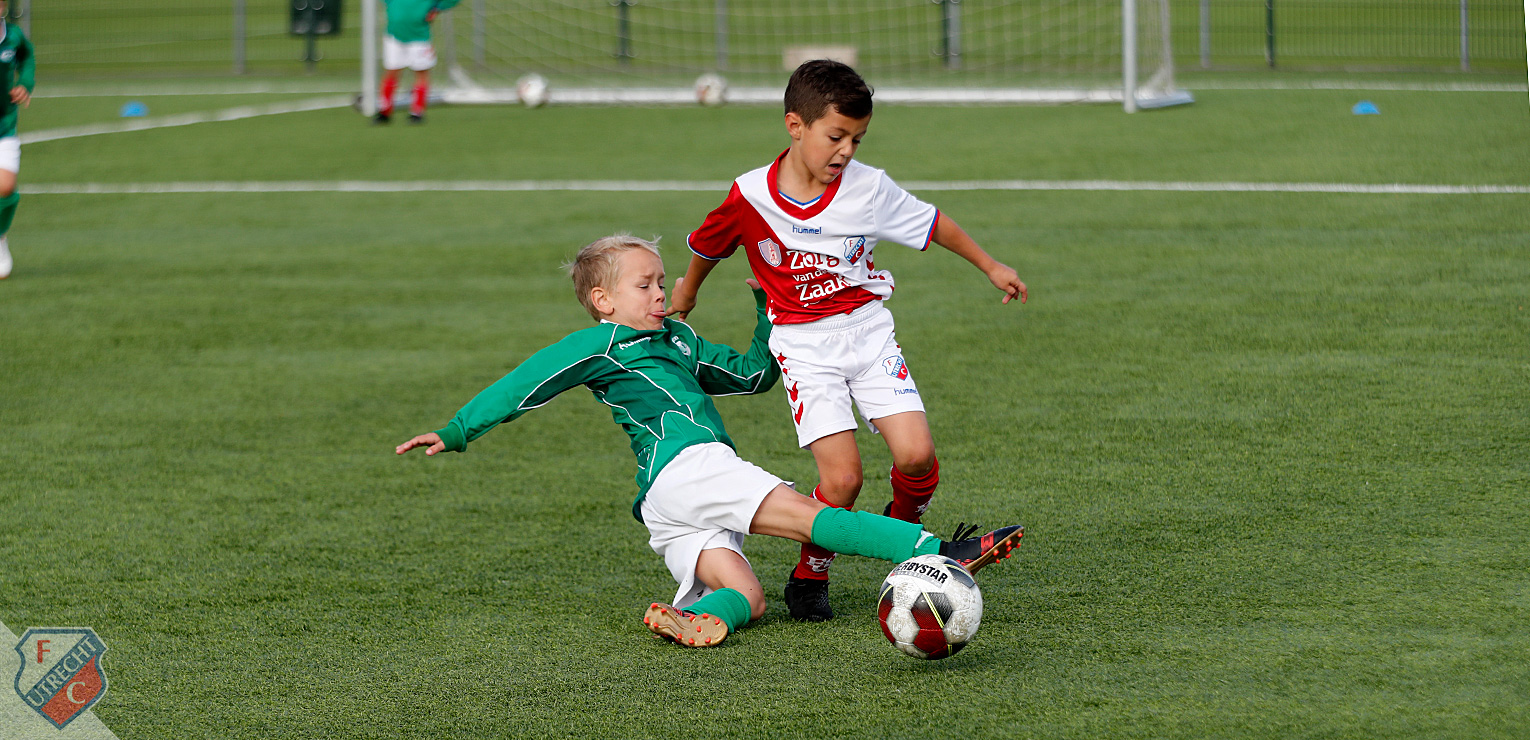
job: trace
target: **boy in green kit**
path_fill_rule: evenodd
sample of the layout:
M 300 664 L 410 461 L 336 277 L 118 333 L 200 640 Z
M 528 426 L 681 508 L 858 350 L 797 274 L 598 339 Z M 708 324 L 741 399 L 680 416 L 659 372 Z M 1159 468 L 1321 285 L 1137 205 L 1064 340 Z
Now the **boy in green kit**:
M 17 189 L 20 154 L 20 143 L 17 134 L 18 109 L 29 106 L 31 92 L 34 86 L 34 49 L 22 29 L 4 21 L 8 8 L 5 0 L 0 0 L 0 78 L 4 83 L 5 92 L 0 94 L 0 280 L 8 277 L 12 270 L 13 261 L 9 251 L 7 235 L 14 218 L 19 200 Z
M 383 46 L 384 76 L 382 80 L 375 123 L 386 124 L 391 118 L 401 70 L 407 67 L 414 72 L 414 84 L 408 122 L 415 124 L 423 123 L 429 88 L 429 72 L 437 63 L 436 53 L 431 42 L 431 24 L 440 13 L 456 6 L 459 0 L 385 0 L 387 23 Z

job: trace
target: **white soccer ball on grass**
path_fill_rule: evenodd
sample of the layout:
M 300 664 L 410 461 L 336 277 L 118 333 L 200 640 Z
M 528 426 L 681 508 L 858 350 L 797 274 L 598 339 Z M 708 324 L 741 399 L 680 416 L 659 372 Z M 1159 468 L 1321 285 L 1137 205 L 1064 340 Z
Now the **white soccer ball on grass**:
M 705 106 L 712 107 L 722 106 L 726 101 L 727 93 L 727 82 L 721 75 L 714 73 L 706 73 L 697 78 L 695 85 L 695 91 L 697 102 Z
M 945 658 L 961 650 L 976 633 L 981 621 L 983 606 L 982 595 L 971 574 L 955 560 L 934 554 L 917 556 L 895 566 L 881 586 L 878 616 L 883 633 L 899 650 L 913 657 L 931 660 Z
M 529 73 L 518 79 L 516 88 L 518 97 L 523 104 L 531 108 L 540 107 L 548 102 L 549 94 L 549 88 L 548 81 L 541 74 Z

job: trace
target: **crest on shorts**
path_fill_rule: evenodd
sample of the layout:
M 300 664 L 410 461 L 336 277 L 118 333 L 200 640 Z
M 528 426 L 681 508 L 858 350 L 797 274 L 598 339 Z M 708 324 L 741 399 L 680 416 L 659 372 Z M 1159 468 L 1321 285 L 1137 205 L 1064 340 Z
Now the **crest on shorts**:
M 845 250 L 844 255 L 847 261 L 854 265 L 866 252 L 866 240 L 864 236 L 853 236 L 845 238 L 844 242 L 845 246 Z
M 909 375 L 908 369 L 902 357 L 898 355 L 894 355 L 884 359 L 882 363 L 887 374 L 899 380 L 906 380 Z
M 763 260 L 773 267 L 779 267 L 782 261 L 782 253 L 781 248 L 773 239 L 767 238 L 756 243 L 760 254 Z
M 15 690 L 25 703 L 57 728 L 62 729 L 95 703 L 107 692 L 107 682 L 100 660 L 107 647 L 91 628 L 33 628 L 26 631 L 14 648 L 22 660 L 14 682 Z

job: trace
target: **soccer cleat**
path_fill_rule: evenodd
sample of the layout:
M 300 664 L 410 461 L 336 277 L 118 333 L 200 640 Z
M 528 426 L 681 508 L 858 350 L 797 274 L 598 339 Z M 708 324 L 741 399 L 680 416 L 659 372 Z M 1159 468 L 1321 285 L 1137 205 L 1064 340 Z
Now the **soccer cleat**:
M 408 123 L 415 125 L 423 124 L 425 121 L 423 115 L 411 113 L 408 118 Z
M 649 607 L 643 618 L 643 623 L 658 637 L 666 639 L 684 647 L 708 647 L 720 644 L 728 635 L 728 627 L 721 619 L 710 614 L 695 614 L 669 605 L 655 602 Z
M 833 612 L 829 602 L 827 579 L 808 579 L 789 576 L 785 588 L 784 597 L 791 617 L 799 621 L 818 622 L 828 621 L 833 618 Z
M 973 573 L 1002 559 L 1008 558 L 1019 545 L 1024 533 L 1024 526 L 1012 525 L 998 529 L 978 537 L 972 537 L 979 527 L 960 524 L 953 535 L 952 540 L 941 544 L 939 554 L 953 559 L 965 567 L 969 573 Z
M 379 111 L 374 116 L 372 120 L 374 125 L 384 125 L 390 123 L 391 117 L 389 113 Z
M 13 265 L 13 260 L 8 249 L 8 240 L 6 236 L 0 235 L 0 279 L 5 279 L 10 275 Z

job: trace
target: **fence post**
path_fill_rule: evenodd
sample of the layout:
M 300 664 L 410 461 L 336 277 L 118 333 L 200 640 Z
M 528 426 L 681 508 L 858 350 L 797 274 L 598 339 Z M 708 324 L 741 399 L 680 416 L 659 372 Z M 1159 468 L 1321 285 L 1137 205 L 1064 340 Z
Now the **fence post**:
M 1210 17 L 1210 0 L 1200 0 L 1200 54 L 1201 68 L 1210 69 L 1211 40 Z
M 1460 0 L 1460 67 L 1463 72 L 1470 71 L 1469 32 L 1469 21 L 1468 0 Z
M 630 23 L 630 8 L 637 0 L 615 0 L 614 4 L 618 7 L 618 50 L 616 55 L 622 65 L 628 65 L 633 56 Z
M 472 12 L 472 41 L 473 45 L 472 58 L 477 67 L 481 68 L 485 66 L 486 26 L 486 0 L 474 0 Z
M 234 0 L 233 5 L 233 74 L 242 75 L 246 73 L 246 0 Z
M 30 20 L 31 16 L 30 11 L 31 0 L 22 0 L 19 4 L 19 14 L 18 19 L 23 32 L 30 37 L 32 29 Z
M 1270 68 L 1274 68 L 1276 64 L 1275 35 L 1275 21 L 1274 0 L 1265 0 L 1266 40 L 1266 46 L 1265 51 L 1267 63 Z
M 942 43 L 945 66 L 949 69 L 959 69 L 961 65 L 961 27 L 960 0 L 941 0 L 942 10 Z
M 716 52 L 716 64 L 718 71 L 725 71 L 728 66 L 728 35 L 729 17 L 727 0 L 716 0 L 715 11 L 714 31 Z

